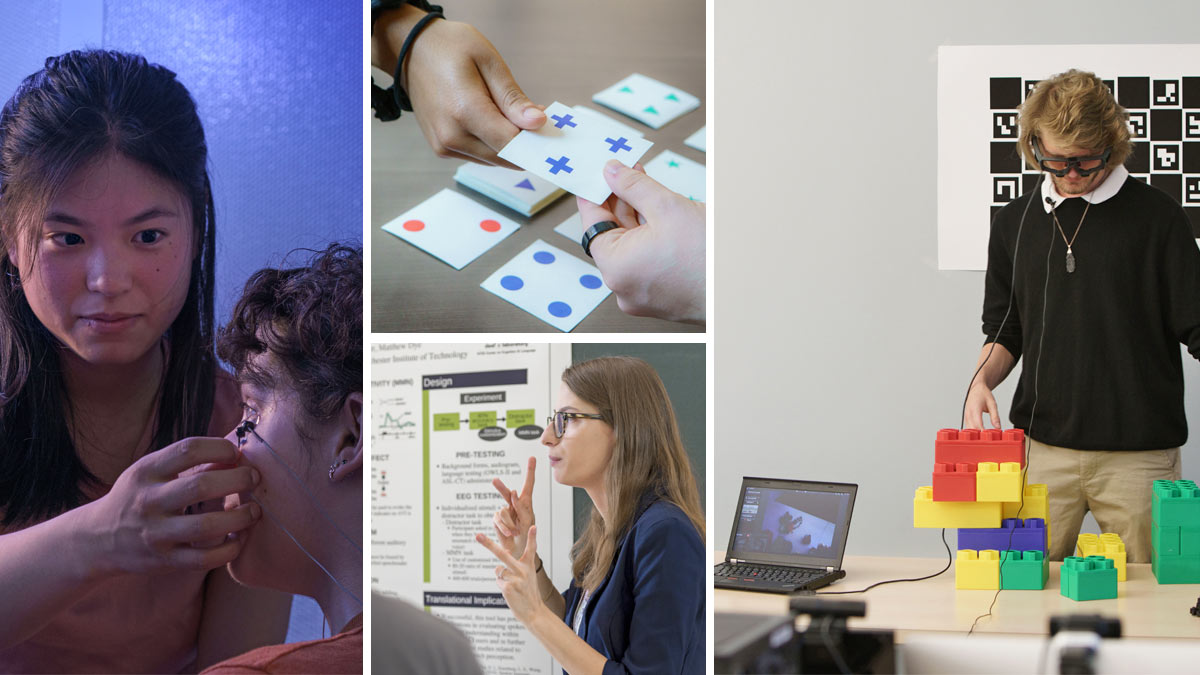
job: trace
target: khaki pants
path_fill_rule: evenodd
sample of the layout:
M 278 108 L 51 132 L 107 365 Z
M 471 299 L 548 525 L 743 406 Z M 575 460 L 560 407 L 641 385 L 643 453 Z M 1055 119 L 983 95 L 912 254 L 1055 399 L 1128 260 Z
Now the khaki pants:
M 1075 554 L 1076 542 L 1085 514 L 1091 510 L 1102 532 L 1118 533 L 1125 545 L 1128 562 L 1150 562 L 1152 481 L 1160 479 L 1177 480 L 1181 478 L 1180 448 L 1142 451 L 1083 451 L 1047 445 L 1030 438 L 1027 484 L 1044 483 L 1048 486 L 1048 506 L 1052 540 L 1049 552 L 1050 559 L 1056 561 Z

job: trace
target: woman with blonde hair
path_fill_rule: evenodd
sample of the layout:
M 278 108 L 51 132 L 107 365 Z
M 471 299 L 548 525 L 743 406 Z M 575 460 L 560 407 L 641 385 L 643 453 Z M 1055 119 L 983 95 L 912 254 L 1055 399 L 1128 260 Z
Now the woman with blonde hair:
M 564 371 L 555 409 L 542 436 L 555 481 L 586 490 L 594 506 L 586 531 L 573 547 L 573 578 L 567 591 L 559 595 L 536 553 L 536 529 L 532 507 L 533 477 L 536 460 L 531 458 L 522 492 L 511 491 L 497 478 L 494 483 L 508 505 L 496 512 L 493 523 L 499 542 L 479 533 L 476 539 L 504 563 L 496 568 L 497 582 L 511 610 L 569 673 L 704 673 L 705 599 L 704 523 L 697 488 L 666 390 L 654 369 L 644 361 L 629 357 L 604 357 L 575 364 Z

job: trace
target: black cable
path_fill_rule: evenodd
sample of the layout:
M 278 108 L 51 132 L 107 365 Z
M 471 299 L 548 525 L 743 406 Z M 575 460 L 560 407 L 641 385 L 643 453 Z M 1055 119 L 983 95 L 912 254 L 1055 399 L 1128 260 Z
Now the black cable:
M 947 552 L 948 558 L 946 566 L 937 572 L 926 576 L 915 578 L 907 578 L 887 580 L 874 583 L 860 590 L 848 591 L 827 591 L 814 593 L 816 595 L 849 594 L 865 593 L 875 587 L 887 584 L 903 582 L 912 582 L 921 581 L 936 577 L 944 573 L 949 569 L 953 562 L 953 555 L 946 540 L 946 529 L 942 527 L 942 540 Z
M 1054 236 L 1055 232 L 1051 228 L 1051 241 L 1047 251 L 1045 277 L 1043 293 L 1043 305 L 1039 335 L 1038 354 L 1035 363 L 1034 392 L 1034 400 L 1029 421 L 1029 428 L 1025 434 L 1024 461 L 1025 466 L 1021 473 L 1020 492 L 1020 505 L 1016 517 L 1019 519 L 1024 506 L 1024 494 L 1027 476 L 1030 464 L 1031 434 L 1035 418 L 1037 405 L 1039 400 L 1039 385 L 1040 363 L 1043 351 L 1045 328 L 1046 309 L 1048 302 L 1048 284 L 1050 272 L 1050 262 L 1052 250 L 1055 240 Z M 994 606 L 1003 587 L 1002 577 L 1003 573 L 1003 551 L 1001 557 L 998 573 L 998 587 L 989 606 L 987 613 L 977 616 L 973 622 L 968 632 L 968 636 L 972 635 L 976 626 L 981 619 L 992 616 Z M 1015 534 L 1015 526 L 1009 537 L 1008 549 L 1011 550 L 1012 539 Z M 1049 547 L 1047 542 L 1046 558 L 1049 553 Z M 1014 275 L 1015 273 L 1015 256 L 1014 258 Z M 1055 205 L 1051 204 L 1052 210 Z

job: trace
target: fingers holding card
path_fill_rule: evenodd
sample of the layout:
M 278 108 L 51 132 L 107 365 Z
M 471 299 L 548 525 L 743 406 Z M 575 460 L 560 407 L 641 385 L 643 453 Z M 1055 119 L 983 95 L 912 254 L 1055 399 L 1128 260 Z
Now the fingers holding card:
M 580 115 L 578 111 L 556 101 L 546 109 L 548 123 L 536 131 L 522 131 L 500 151 L 499 156 L 548 181 L 572 193 L 595 203 L 602 203 L 611 192 L 602 174 L 604 164 L 612 158 L 631 168 L 654 144 L 640 136 L 630 136 L 617 125 L 605 123 L 600 115 Z

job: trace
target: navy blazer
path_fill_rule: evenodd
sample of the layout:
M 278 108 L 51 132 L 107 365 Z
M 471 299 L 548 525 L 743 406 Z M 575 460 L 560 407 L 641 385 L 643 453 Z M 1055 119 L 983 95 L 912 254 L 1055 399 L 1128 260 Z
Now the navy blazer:
M 608 659 L 603 670 L 604 675 L 631 673 L 705 673 L 705 590 L 707 575 L 703 541 L 687 516 L 675 504 L 651 496 L 642 500 L 640 514 L 621 542 L 608 575 L 588 600 L 581 630 L 583 639 Z M 565 594 L 567 626 L 573 626 L 575 610 L 582 592 L 573 580 Z

